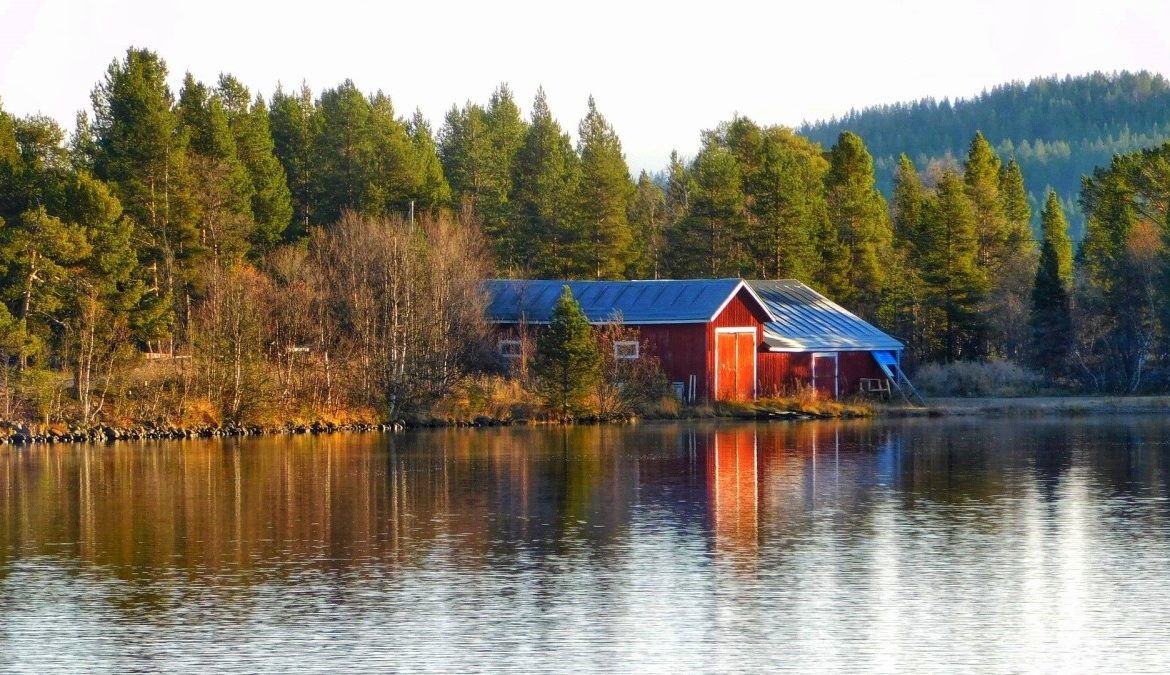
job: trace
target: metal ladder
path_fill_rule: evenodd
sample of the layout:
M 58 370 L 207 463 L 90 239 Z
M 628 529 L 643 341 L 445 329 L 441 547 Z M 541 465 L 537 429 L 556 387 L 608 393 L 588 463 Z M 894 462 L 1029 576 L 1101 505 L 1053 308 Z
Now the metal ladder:
M 893 354 L 886 352 L 874 352 L 874 358 L 882 370 L 907 403 L 925 406 L 925 401 L 901 368 Z

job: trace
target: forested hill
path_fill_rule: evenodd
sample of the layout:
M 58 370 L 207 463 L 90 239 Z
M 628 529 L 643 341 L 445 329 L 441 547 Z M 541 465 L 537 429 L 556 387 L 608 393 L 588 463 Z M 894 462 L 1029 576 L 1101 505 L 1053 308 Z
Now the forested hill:
M 1079 239 L 1084 220 L 1076 204 L 1082 176 L 1091 173 L 1094 167 L 1107 165 L 1113 155 L 1155 146 L 1170 138 L 1170 82 L 1163 75 L 1144 72 L 1099 73 L 1074 77 L 1049 77 L 1000 85 L 971 99 L 947 100 L 925 99 L 852 111 L 842 118 L 806 125 L 798 131 L 827 148 L 834 144 L 840 131 L 849 130 L 861 135 L 874 157 L 879 185 L 888 197 L 900 153 L 907 153 L 919 168 L 926 168 L 932 160 L 964 157 L 973 132 L 980 129 L 1004 157 L 1015 156 L 1025 177 L 1033 214 L 1037 214 L 1048 185 L 1056 189 L 1072 222 L 1074 239 Z

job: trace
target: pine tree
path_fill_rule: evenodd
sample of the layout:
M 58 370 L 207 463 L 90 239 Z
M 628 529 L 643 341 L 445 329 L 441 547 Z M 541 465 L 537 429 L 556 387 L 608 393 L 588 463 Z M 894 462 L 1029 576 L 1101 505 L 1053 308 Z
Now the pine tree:
M 488 181 L 488 167 L 491 143 L 487 133 L 486 114 L 482 107 L 469 101 L 461 108 L 454 106 L 446 113 L 444 124 L 439 133 L 439 155 L 444 174 L 451 188 L 453 199 L 459 207 L 469 209 L 478 217 L 482 208 L 479 204 L 484 198 Z M 491 240 L 497 240 L 500 223 L 485 224 L 485 230 Z
M 824 179 L 829 217 L 838 239 L 845 248 L 845 286 L 840 289 L 829 289 L 833 296 L 868 319 L 875 316 L 886 276 L 883 261 L 888 260 L 892 236 L 885 200 L 876 189 L 872 159 L 860 137 L 850 132 L 843 132 L 829 154 L 829 169 Z
M 222 101 L 211 96 L 208 88 L 188 73 L 181 91 L 177 110 L 183 132 L 188 139 L 188 148 L 191 153 L 190 167 L 194 180 L 193 195 L 198 209 L 202 243 L 209 249 L 213 260 L 238 257 L 245 253 L 253 227 L 252 201 L 254 190 L 246 168 L 239 158 L 234 137 Z
M 635 252 L 633 260 L 627 268 L 627 276 L 634 278 L 649 278 L 658 279 L 664 270 L 663 258 L 665 242 L 665 233 L 668 222 L 667 202 L 665 193 L 644 169 L 639 176 L 629 213 L 629 220 L 634 236 L 633 248 Z
M 88 423 L 101 407 L 101 397 L 94 401 L 100 380 L 106 382 L 115 369 L 135 360 L 137 352 L 133 344 L 161 340 L 166 334 L 169 308 L 158 294 L 151 291 L 140 277 L 132 224 L 122 216 L 121 206 L 104 184 L 82 170 L 70 176 L 63 212 L 66 218 L 85 231 L 89 252 L 72 266 L 67 291 L 59 318 L 72 339 L 63 341 L 59 351 L 72 369 L 75 395 L 80 405 L 82 421 Z
M 1006 222 L 1005 239 L 1004 244 L 1009 252 L 1028 252 L 1034 248 L 1031 224 L 1032 212 L 1028 202 L 1028 197 L 1024 177 L 1019 164 L 1013 156 L 1001 169 L 999 179 L 999 192 L 1003 205 Z
M 586 241 L 582 247 L 587 257 L 589 267 L 580 271 L 584 276 L 591 275 L 598 279 L 621 277 L 633 256 L 632 248 L 633 237 L 628 220 L 628 210 L 633 190 L 620 142 L 612 127 L 598 111 L 594 99 L 590 95 L 587 114 L 580 124 L 578 150 L 581 160 L 581 174 L 579 189 L 581 232 Z
M 65 134 L 56 123 L 45 117 L 33 116 L 17 120 L 9 119 L 0 123 L 0 146 L 15 146 L 16 153 L 5 152 L 0 161 L 0 222 L 0 297 L 6 304 L 6 310 L 0 314 L 0 338 L 8 355 L 14 357 L 22 373 L 30 365 L 43 365 L 47 360 L 49 346 L 54 337 L 57 314 L 65 303 L 71 275 L 69 267 L 90 253 L 84 228 L 68 220 L 62 209 L 67 202 L 67 189 L 71 170 L 63 144 Z
M 186 139 L 173 108 L 173 97 L 166 83 L 167 71 L 165 63 L 154 53 L 146 50 L 129 49 L 124 60 L 111 63 L 103 82 L 93 91 L 94 129 L 97 149 L 94 164 L 95 175 L 110 184 L 115 195 L 136 227 L 136 240 L 141 242 L 140 256 L 149 273 L 149 283 L 165 296 L 176 297 L 180 290 L 181 273 L 194 263 L 201 251 L 197 208 L 192 194 L 193 180 L 188 165 Z
M 414 151 L 414 160 L 418 182 L 414 191 L 419 209 L 434 211 L 442 207 L 451 206 L 451 189 L 444 175 L 438 152 L 438 148 L 432 134 L 430 125 L 422 114 L 421 110 L 416 109 L 407 129 Z
M 510 200 L 513 208 L 512 222 L 516 233 L 502 239 L 511 248 L 496 260 L 507 269 L 526 272 L 545 278 L 558 278 L 581 272 L 581 241 L 576 198 L 580 177 L 580 163 L 569 138 L 552 116 L 544 91 L 539 89 L 535 99 L 524 145 L 517 158 L 513 194 Z
M 708 135 L 690 173 L 695 183 L 688 214 L 671 232 L 670 244 L 672 252 L 671 275 L 676 278 L 695 277 L 720 277 L 743 276 L 751 266 L 747 251 L 747 216 L 739 166 L 734 155 L 713 136 Z
M 1024 179 L 1018 163 L 1013 158 L 1001 168 L 999 178 L 999 192 L 1005 218 L 1002 239 L 993 254 L 989 271 L 991 282 L 987 310 L 994 352 L 1013 359 L 1023 356 L 1031 339 L 1027 327 L 1031 293 L 1036 273 L 1036 251 L 1031 229 L 1031 209 L 1028 203 Z
M 913 163 L 907 155 L 903 154 L 899 157 L 898 166 L 895 172 L 891 209 L 894 240 L 900 249 L 913 251 L 918 248 L 923 221 L 923 213 L 925 196 L 921 180 Z
M 1083 350 L 1081 355 L 1085 372 L 1095 389 L 1131 393 L 1140 388 L 1157 331 L 1157 315 L 1153 293 L 1161 279 L 1153 279 L 1146 250 L 1152 243 L 1146 235 L 1153 225 L 1142 217 L 1139 205 L 1150 203 L 1139 187 L 1145 173 L 1154 167 L 1145 166 L 1140 154 L 1115 156 L 1108 167 L 1099 167 L 1084 182 L 1080 204 L 1086 216 L 1085 237 L 1077 252 L 1076 265 L 1078 282 L 1074 298 Z
M 516 236 L 518 225 L 511 220 L 512 208 L 509 202 L 516 170 L 516 159 L 525 141 L 526 125 L 522 118 L 520 107 L 516 103 L 511 90 L 506 83 L 501 83 L 491 96 L 483 115 L 484 137 L 484 180 L 477 203 L 479 207 L 479 215 L 487 231 L 501 233 L 505 238 Z
M 409 135 L 407 124 L 396 115 L 391 100 L 379 90 L 371 99 L 370 113 L 367 144 L 360 158 L 364 180 L 362 207 L 365 213 L 375 216 L 395 214 L 405 217 L 409 211 L 410 201 L 417 198 L 423 180 L 414 144 Z
M 1056 191 L 1050 191 L 1041 217 L 1043 235 L 1039 262 L 1033 287 L 1030 321 L 1033 359 L 1037 366 L 1055 375 L 1063 372 L 1071 343 L 1072 325 L 1070 302 L 1072 287 L 1072 248 L 1067 225 Z
M 922 235 L 923 249 L 921 273 L 925 284 L 927 304 L 936 316 L 933 331 L 939 338 L 932 350 L 934 357 L 949 361 L 977 358 L 984 354 L 985 330 L 981 310 L 986 290 L 986 279 L 977 266 L 978 243 L 974 209 L 965 191 L 962 179 L 952 171 L 946 171 L 940 178 L 935 196 L 928 202 Z
M 321 132 L 321 115 L 308 88 L 303 86 L 297 94 L 286 94 L 279 87 L 274 94 L 269 114 L 269 122 L 273 139 L 274 152 L 285 173 L 291 198 L 292 221 L 283 236 L 286 241 L 294 241 L 306 235 L 318 207 L 319 198 L 316 191 L 320 181 L 316 175 L 318 169 L 315 149 Z
M 746 164 L 753 171 L 744 178 L 749 210 L 754 216 L 750 241 L 755 273 L 765 278 L 790 277 L 814 282 L 819 268 L 818 238 L 828 229 L 828 214 L 824 196 L 823 181 L 828 165 L 820 148 L 782 127 L 770 127 L 762 131 L 759 144 L 759 158 Z
M 601 359 L 591 325 L 567 285 L 555 305 L 548 328 L 539 338 L 536 370 L 540 392 L 551 409 L 564 419 L 584 411 L 587 398 L 598 378 Z
M 983 270 L 992 270 L 1006 241 L 1007 220 L 999 190 L 1001 161 L 982 133 L 976 132 L 970 144 L 964 168 L 964 179 L 967 195 L 974 212 L 978 242 L 978 261 Z
M 215 96 L 222 104 L 234 138 L 238 158 L 246 170 L 252 186 L 252 212 L 254 228 L 249 238 L 254 248 L 259 251 L 266 251 L 281 240 L 293 217 L 293 209 L 287 176 L 276 154 L 267 106 L 259 94 L 249 103 L 250 94 L 245 86 L 231 75 L 221 75 L 217 84 Z
M 22 371 L 29 363 L 29 358 L 43 352 L 50 335 L 50 327 L 43 324 L 39 317 L 52 317 L 62 306 L 70 278 L 69 267 L 90 254 L 90 247 L 82 228 L 52 215 L 42 206 L 25 212 L 16 221 L 7 221 L 0 233 L 0 258 L 5 261 L 5 280 L 2 286 L 5 301 L 16 310 L 12 313 L 19 322 L 19 332 L 27 338 L 27 348 L 18 355 L 18 363 Z
M 0 167 L 14 167 L 19 161 L 19 149 L 15 133 L 14 121 L 11 115 L 5 112 L 0 101 Z
M 376 210 L 375 202 L 380 201 L 380 196 L 371 194 L 371 160 L 375 154 L 373 143 L 374 112 L 371 103 L 357 88 L 351 80 L 346 80 L 339 86 L 322 92 L 317 103 L 320 113 L 320 132 L 314 145 L 312 176 L 316 201 L 313 218 L 319 224 L 335 224 L 346 210 L 362 211 L 368 209 Z

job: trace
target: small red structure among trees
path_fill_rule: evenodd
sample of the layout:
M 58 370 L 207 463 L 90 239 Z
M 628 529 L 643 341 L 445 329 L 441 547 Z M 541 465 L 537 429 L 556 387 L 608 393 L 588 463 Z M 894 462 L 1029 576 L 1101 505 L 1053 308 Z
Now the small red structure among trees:
M 897 366 L 904 345 L 798 281 L 752 281 L 732 279 L 627 281 L 493 280 L 486 282 L 489 299 L 486 317 L 500 328 L 497 345 L 502 358 L 523 358 L 531 335 L 549 324 L 556 303 L 566 285 L 592 325 L 601 326 L 619 322 L 636 331 L 640 340 L 613 344 L 623 358 L 639 358 L 640 343 L 649 345 L 681 400 L 752 400 L 812 386 L 824 398 L 838 398 L 884 382 L 886 390 L 910 386 Z

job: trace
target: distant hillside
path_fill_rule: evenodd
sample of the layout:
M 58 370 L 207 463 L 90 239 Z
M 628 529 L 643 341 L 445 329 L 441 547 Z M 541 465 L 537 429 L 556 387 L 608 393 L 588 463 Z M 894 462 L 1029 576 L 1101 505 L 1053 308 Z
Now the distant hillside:
M 905 152 L 922 171 L 932 159 L 944 158 L 949 154 L 961 161 L 974 132 L 980 129 L 1004 157 L 1015 156 L 1023 171 L 1035 214 L 1048 186 L 1054 187 L 1064 201 L 1077 241 L 1084 221 L 1076 205 L 1081 176 L 1110 161 L 1113 155 L 1161 144 L 1170 138 L 1170 81 L 1161 75 L 1143 71 L 1058 78 L 1052 77 L 1000 85 L 973 98 L 953 101 L 926 99 L 853 111 L 839 119 L 805 125 L 799 132 L 829 148 L 842 130 L 850 130 L 861 135 L 875 159 L 879 183 L 888 196 L 898 155 Z

